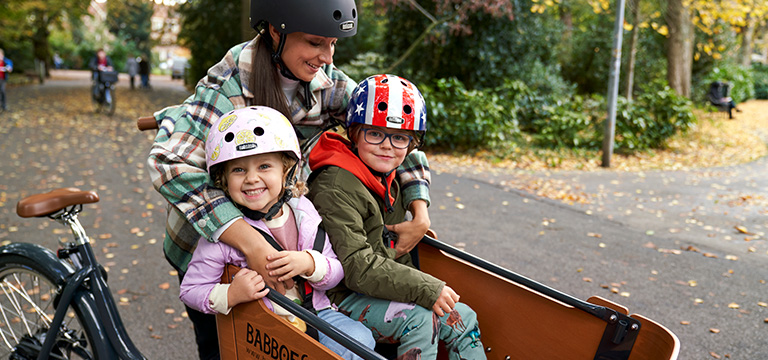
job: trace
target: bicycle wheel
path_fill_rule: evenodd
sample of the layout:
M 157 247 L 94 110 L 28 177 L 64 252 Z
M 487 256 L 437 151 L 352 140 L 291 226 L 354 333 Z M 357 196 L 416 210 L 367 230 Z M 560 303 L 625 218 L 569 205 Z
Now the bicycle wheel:
M 59 288 L 56 284 L 57 277 L 52 270 L 28 258 L 21 256 L 4 256 L 0 261 L 0 359 L 35 359 L 39 353 L 55 311 L 54 302 Z M 92 330 L 88 329 L 83 320 L 83 312 L 76 301 L 69 308 L 58 333 L 51 355 L 51 359 L 94 359 L 92 347 Z
M 115 100 L 115 93 L 114 89 L 110 86 L 111 87 L 106 87 L 104 95 L 104 103 L 105 111 L 108 115 L 112 115 L 114 114 L 116 105 Z

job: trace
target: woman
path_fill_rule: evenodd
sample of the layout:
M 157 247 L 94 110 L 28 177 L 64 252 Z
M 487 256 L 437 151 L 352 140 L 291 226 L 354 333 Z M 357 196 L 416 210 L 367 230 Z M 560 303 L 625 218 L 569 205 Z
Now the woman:
M 209 127 L 222 115 L 232 110 L 252 105 L 262 105 L 277 109 L 290 119 L 303 142 L 312 145 L 308 140 L 335 122 L 343 122 L 348 101 L 356 84 L 332 64 L 336 41 L 340 38 L 355 35 L 357 27 L 357 11 L 354 0 L 287 0 L 283 1 L 251 0 L 251 24 L 259 33 L 252 41 L 236 46 L 200 80 L 195 91 L 183 104 L 161 110 L 154 115 L 161 126 L 149 156 L 150 174 L 155 188 L 173 205 L 169 211 L 164 250 L 167 259 L 179 272 L 179 277 L 183 278 L 196 243 L 201 236 L 230 245 L 244 253 L 250 268 L 262 275 L 268 285 L 283 293 L 285 287 L 266 271 L 267 256 L 275 252 L 262 236 L 242 219 L 242 214 L 226 197 L 222 191 L 213 187 L 205 167 L 204 141 Z M 391 230 L 400 236 L 397 252 L 403 254 L 411 250 L 430 225 L 427 211 L 429 174 L 427 165 L 406 160 L 402 173 L 405 200 L 414 215 L 414 220 L 392 226 Z M 214 317 L 188 309 L 189 315 L 194 324 L 200 356 L 204 359 L 218 358 L 218 351 Z

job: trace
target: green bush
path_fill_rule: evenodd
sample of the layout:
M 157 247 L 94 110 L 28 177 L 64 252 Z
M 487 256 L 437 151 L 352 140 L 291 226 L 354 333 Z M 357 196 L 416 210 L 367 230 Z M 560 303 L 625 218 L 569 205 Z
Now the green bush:
M 711 72 L 703 76 L 700 81 L 697 90 L 699 99 L 705 100 L 707 91 L 709 90 L 709 86 L 712 82 L 719 81 L 729 82 L 731 84 L 730 91 L 730 97 L 737 103 L 743 102 L 747 100 L 755 97 L 755 93 L 754 82 L 751 69 L 735 64 L 728 62 L 722 62 L 713 67 Z
M 668 139 L 679 133 L 685 133 L 697 123 L 692 111 L 692 103 L 686 98 L 679 95 L 663 81 L 658 81 L 642 87 L 642 94 L 634 101 L 630 102 L 625 98 L 619 97 L 617 104 L 615 148 L 619 150 L 631 151 L 644 150 L 655 148 L 664 148 Z
M 765 64 L 757 63 L 752 64 L 752 71 L 755 94 L 755 99 L 768 99 L 768 68 Z
M 428 113 L 428 132 L 425 138 L 427 145 L 440 148 L 461 149 L 490 148 L 510 142 L 519 134 L 515 108 L 509 108 L 513 102 L 503 95 L 525 86 L 521 83 L 515 82 L 506 84 L 500 88 L 491 90 L 467 90 L 463 84 L 455 78 L 439 79 L 433 86 L 419 85 L 426 102 Z

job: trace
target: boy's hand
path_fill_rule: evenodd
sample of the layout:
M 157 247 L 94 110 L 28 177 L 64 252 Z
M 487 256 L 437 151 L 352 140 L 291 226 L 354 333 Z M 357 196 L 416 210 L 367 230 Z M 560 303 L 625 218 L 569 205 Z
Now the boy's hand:
M 315 269 L 314 259 L 310 254 L 304 251 L 281 251 L 267 256 L 268 263 L 266 266 L 270 276 L 278 276 L 278 281 L 284 281 L 289 280 L 298 275 L 311 276 Z
M 431 225 L 425 200 L 416 200 L 411 203 L 410 209 L 414 219 L 410 221 L 406 221 L 393 225 L 386 225 L 387 229 L 398 234 L 398 240 L 395 246 L 396 253 L 396 259 L 408 253 L 417 246 Z
M 228 307 L 233 307 L 239 304 L 263 298 L 270 291 L 265 287 L 265 283 L 262 277 L 256 272 L 246 268 L 242 268 L 235 275 L 227 292 Z
M 433 306 L 432 310 L 440 317 L 444 316 L 446 313 L 450 313 L 454 309 L 456 304 L 459 300 L 460 296 L 451 288 L 445 285 L 442 290 L 437 300 Z

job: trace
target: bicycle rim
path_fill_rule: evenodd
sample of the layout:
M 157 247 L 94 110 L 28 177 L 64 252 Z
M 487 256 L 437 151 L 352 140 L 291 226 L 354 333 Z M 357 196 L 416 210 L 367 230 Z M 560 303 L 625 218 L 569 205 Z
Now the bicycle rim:
M 37 357 L 55 312 L 54 302 L 58 289 L 50 277 L 28 266 L 20 264 L 3 264 L 0 268 L 0 359 L 33 359 Z M 50 359 L 94 359 L 87 332 L 74 308 L 70 306 L 58 334 Z

